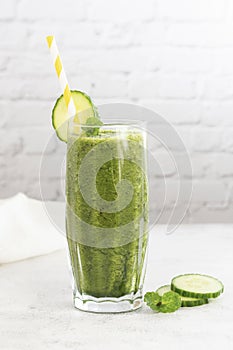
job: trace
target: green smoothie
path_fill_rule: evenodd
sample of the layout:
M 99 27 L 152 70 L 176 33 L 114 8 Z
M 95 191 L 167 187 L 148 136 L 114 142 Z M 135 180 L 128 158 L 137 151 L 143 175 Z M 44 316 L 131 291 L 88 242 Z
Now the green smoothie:
M 115 298 L 131 294 L 136 294 L 142 287 L 144 275 L 144 269 L 148 237 L 148 191 L 146 173 L 145 144 L 145 137 L 143 133 L 137 130 L 119 132 L 110 128 L 109 130 L 100 130 L 97 135 L 88 135 L 83 131 L 79 137 L 71 135 L 68 141 L 66 187 L 67 202 L 66 219 L 66 229 L 72 272 L 74 279 L 75 291 L 81 295 L 86 295 L 99 298 L 104 297 Z

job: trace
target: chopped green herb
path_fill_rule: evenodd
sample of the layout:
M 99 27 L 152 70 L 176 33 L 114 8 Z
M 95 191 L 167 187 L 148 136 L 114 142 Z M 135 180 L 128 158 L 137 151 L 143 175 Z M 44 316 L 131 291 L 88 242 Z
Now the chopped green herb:
M 161 303 L 161 299 L 162 299 L 160 295 L 158 293 L 154 292 L 147 292 L 144 297 L 144 300 L 149 307 L 153 310 L 159 311 L 158 310 L 158 304 Z
M 149 307 L 153 310 L 159 312 L 166 313 L 170 313 L 175 311 L 180 308 L 181 304 L 181 297 L 176 293 L 172 291 L 166 293 L 161 296 L 156 292 L 147 292 L 144 297 L 144 300 Z
M 99 118 L 95 117 L 89 117 L 86 122 L 85 126 L 82 127 L 82 128 L 85 132 L 87 136 L 94 136 L 98 135 L 99 131 L 98 125 L 99 126 L 103 125 L 103 123 Z M 92 126 L 94 127 L 91 127 Z

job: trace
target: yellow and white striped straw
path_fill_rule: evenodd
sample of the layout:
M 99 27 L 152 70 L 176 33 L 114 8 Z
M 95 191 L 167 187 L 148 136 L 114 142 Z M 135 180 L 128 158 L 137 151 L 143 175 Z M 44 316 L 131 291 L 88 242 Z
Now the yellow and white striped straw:
M 60 84 L 64 98 L 68 111 L 69 116 L 71 117 L 75 115 L 76 114 L 76 110 L 69 86 L 65 72 L 59 53 L 54 36 L 47 36 L 46 39 L 47 39 L 48 47 L 49 47 L 53 62 Z

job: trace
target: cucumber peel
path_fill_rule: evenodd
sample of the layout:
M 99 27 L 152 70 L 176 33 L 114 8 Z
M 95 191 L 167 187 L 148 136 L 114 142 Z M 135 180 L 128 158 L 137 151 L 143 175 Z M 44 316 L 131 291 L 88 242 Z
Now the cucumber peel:
M 182 307 L 193 307 L 202 305 L 207 304 L 209 303 L 208 299 L 200 298 L 195 298 L 185 297 L 181 296 Z

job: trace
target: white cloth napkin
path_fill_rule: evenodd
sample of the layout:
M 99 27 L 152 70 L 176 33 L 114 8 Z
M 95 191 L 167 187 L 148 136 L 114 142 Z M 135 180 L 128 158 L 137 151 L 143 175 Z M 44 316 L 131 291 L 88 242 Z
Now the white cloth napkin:
M 65 238 L 51 222 L 45 210 L 42 202 L 34 199 L 29 198 L 20 192 L 15 197 L 0 201 L 0 264 L 12 262 L 50 253 L 65 247 Z M 54 203 L 53 204 L 56 211 L 56 205 L 60 204 L 59 211 L 61 208 L 61 203 Z

